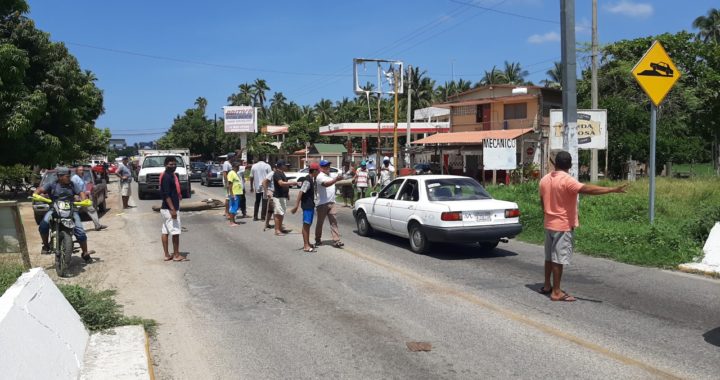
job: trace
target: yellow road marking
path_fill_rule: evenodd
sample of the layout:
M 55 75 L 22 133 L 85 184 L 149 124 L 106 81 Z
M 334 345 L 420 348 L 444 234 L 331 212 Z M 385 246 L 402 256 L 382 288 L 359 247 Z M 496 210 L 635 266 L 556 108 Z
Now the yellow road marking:
M 613 351 L 599 345 L 534 320 L 492 303 L 477 296 L 451 287 L 436 281 L 429 280 L 412 271 L 392 265 L 384 260 L 350 249 L 345 245 L 344 250 L 357 257 L 414 281 L 433 291 L 460 299 L 492 311 L 509 319 L 535 328 L 547 334 L 573 343 L 624 364 L 637 367 L 655 376 L 670 379 L 680 379 L 682 378 L 671 373 Z

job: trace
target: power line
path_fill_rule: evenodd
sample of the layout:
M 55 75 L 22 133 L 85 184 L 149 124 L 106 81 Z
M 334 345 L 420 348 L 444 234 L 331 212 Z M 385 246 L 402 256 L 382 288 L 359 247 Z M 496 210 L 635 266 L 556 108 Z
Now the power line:
M 548 23 L 557 24 L 561 22 L 549 19 L 545 19 L 514 13 L 495 9 L 478 5 L 478 4 L 460 1 L 458 0 L 449 0 L 452 2 L 469 6 L 497 13 L 520 18 L 541 22 Z
M 154 55 L 124 50 L 103 47 L 73 42 L 65 42 L 66 44 L 104 51 L 153 59 L 190 64 L 219 68 L 267 73 L 302 76 L 317 76 L 321 77 L 334 76 L 338 76 L 332 74 L 305 72 L 297 72 L 277 70 L 238 66 L 236 65 L 220 64 L 176 58 L 164 56 Z

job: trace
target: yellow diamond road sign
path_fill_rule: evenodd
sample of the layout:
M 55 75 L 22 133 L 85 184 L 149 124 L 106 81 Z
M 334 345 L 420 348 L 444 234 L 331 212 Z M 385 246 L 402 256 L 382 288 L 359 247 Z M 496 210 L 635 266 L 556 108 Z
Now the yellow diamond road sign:
M 660 104 L 670 90 L 680 77 L 680 73 L 658 40 L 654 42 L 650 48 L 632 70 L 632 73 L 642 88 L 656 106 Z

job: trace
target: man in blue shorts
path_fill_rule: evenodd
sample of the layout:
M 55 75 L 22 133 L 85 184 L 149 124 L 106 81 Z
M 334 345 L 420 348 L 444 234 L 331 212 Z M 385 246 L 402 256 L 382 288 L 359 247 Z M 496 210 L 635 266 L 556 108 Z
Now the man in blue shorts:
M 318 176 L 320 168 L 317 163 L 311 163 L 309 167 L 309 175 L 305 177 L 300 190 L 295 207 L 290 211 L 294 214 L 296 213 L 299 207 L 301 207 L 303 211 L 303 222 L 302 233 L 304 244 L 303 250 L 306 252 L 315 252 L 315 248 L 310 243 L 310 228 L 313 222 L 315 205 L 315 178 Z

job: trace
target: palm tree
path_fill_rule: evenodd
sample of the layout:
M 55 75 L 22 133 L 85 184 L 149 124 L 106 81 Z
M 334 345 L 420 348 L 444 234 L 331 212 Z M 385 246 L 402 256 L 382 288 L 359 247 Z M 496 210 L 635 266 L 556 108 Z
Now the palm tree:
M 266 81 L 258 78 L 255 81 L 252 86 L 254 90 L 256 105 L 260 107 L 260 109 L 264 111 L 264 104 L 266 100 L 266 91 L 269 91 L 270 89 L 268 86 Z
M 284 96 L 282 92 L 275 92 L 272 99 L 271 100 L 271 107 L 275 107 L 281 109 L 285 107 L 286 105 L 287 98 Z
M 207 99 L 206 99 L 203 97 L 198 97 L 195 102 L 194 104 L 196 105 L 197 109 L 201 111 L 202 114 L 204 114 L 207 106 Z
M 708 11 L 707 16 L 700 16 L 695 19 L 692 24 L 693 27 L 699 29 L 698 38 L 700 38 L 706 43 L 712 42 L 717 44 L 720 43 L 720 9 L 712 8 Z
M 316 121 L 322 126 L 328 125 L 332 122 L 334 114 L 334 110 L 332 101 L 322 98 L 315 106 Z
M 488 86 L 496 84 L 501 84 L 509 82 L 506 77 L 504 72 L 496 68 L 494 65 L 490 71 L 485 71 L 483 78 L 480 80 L 479 85 L 484 86 Z
M 546 72 L 547 77 L 549 78 L 541 81 L 546 87 L 551 88 L 561 89 L 562 75 L 562 67 L 560 62 L 555 62 L 554 67 Z
M 243 105 L 250 106 L 254 105 L 254 94 L 253 89 L 251 85 L 247 83 L 244 83 L 238 86 L 239 91 L 230 95 L 227 99 L 229 105 L 234 106 L 241 106 Z
M 505 67 L 503 73 L 508 84 L 521 85 L 525 83 L 524 79 L 528 74 L 528 70 L 522 70 L 519 62 L 511 62 L 505 61 L 504 64 Z

